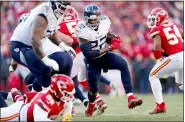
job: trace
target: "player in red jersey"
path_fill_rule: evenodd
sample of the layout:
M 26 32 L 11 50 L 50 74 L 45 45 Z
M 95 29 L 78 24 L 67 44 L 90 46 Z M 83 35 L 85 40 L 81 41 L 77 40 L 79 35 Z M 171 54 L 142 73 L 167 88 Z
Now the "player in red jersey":
M 183 31 L 176 26 L 175 24 L 168 21 L 168 14 L 164 9 L 160 8 L 156 8 L 154 9 L 153 9 L 148 17 L 147 24 L 150 29 L 151 27 L 150 36 L 153 41 L 153 52 L 154 56 L 158 61 L 153 68 L 150 73 L 149 78 L 152 89 L 152 91 L 156 101 L 156 107 L 149 113 L 151 114 L 155 114 L 159 113 L 166 112 L 166 109 L 165 104 L 163 100 L 162 93 L 162 88 L 159 79 L 160 78 L 165 75 L 169 75 L 173 73 L 175 73 L 175 78 L 176 82 L 179 86 L 180 89 L 183 90 L 183 49 L 184 51 L 183 44 Z
M 1 108 L 1 112 L 0 121 L 26 121 L 30 122 L 39 121 L 48 121 L 55 120 L 58 116 L 62 114 L 63 118 L 63 121 L 71 121 L 71 117 L 72 101 L 74 97 L 74 95 L 73 95 L 75 91 L 74 86 L 74 84 L 71 78 L 65 75 L 57 74 L 52 77 L 51 85 L 50 85 L 49 89 L 42 90 L 42 91 L 38 93 L 34 92 L 29 92 L 24 95 L 24 98 L 15 90 L 12 91 L 12 96 L 15 102 L 15 103 L 5 108 Z

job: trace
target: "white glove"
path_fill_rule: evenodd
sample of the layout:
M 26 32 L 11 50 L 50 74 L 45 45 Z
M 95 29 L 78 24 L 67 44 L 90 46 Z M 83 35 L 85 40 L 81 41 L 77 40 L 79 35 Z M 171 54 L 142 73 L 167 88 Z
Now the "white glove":
M 45 65 L 52 67 L 55 71 L 59 71 L 59 66 L 57 62 L 55 60 L 51 59 L 49 59 L 46 55 L 43 59 L 42 57 L 42 61 L 43 61 Z
M 11 64 L 9 67 L 9 72 L 13 72 L 14 70 Z
M 59 45 L 59 47 L 70 53 L 72 56 L 72 57 L 76 57 L 76 53 L 74 49 L 72 47 L 68 46 L 63 42 L 62 41 Z

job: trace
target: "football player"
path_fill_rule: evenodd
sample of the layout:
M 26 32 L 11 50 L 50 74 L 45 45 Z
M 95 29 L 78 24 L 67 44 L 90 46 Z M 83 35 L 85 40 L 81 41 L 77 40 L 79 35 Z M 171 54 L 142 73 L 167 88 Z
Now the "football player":
M 22 21 L 16 28 L 10 40 L 10 52 L 13 59 L 18 63 L 27 67 L 36 78 L 36 83 L 40 86 L 41 84 L 42 88 L 42 89 L 46 88 L 50 85 L 51 77 L 51 73 L 54 69 L 54 71 L 59 71 L 59 68 L 61 64 L 62 66 L 61 67 L 66 70 L 66 75 L 70 75 L 72 64 L 72 60 L 70 55 L 64 52 L 59 53 L 55 53 L 57 54 L 53 56 L 47 56 L 45 52 L 47 51 L 47 47 L 46 49 L 42 47 L 44 41 L 46 45 L 52 44 L 48 42 L 51 40 L 57 45 L 59 45 L 59 47 L 63 47 L 62 37 L 58 35 L 57 28 L 58 30 L 58 25 L 62 20 L 63 22 L 64 14 L 70 4 L 70 2 L 61 0 L 59 1 L 52 1 L 43 3 L 39 5 L 31 11 L 29 15 L 22 20 Z M 49 46 L 53 47 L 55 45 L 53 44 Z M 48 37 L 51 38 L 49 41 Z M 61 62 L 66 61 L 62 64 Z
M 71 121 L 71 117 L 72 101 L 74 97 L 75 90 L 74 88 L 74 84 L 71 78 L 65 75 L 59 74 L 55 75 L 51 78 L 51 84 L 49 88 L 45 89 L 38 93 L 34 92 L 30 92 L 26 93 L 23 97 L 16 89 L 11 89 L 13 100 L 14 98 L 14 103 L 8 107 L 1 108 L 0 122 L 1 121 L 26 121 L 30 122 L 39 121 L 50 121 L 55 120 L 58 116 L 62 114 L 63 117 L 63 121 Z
M 168 21 L 168 12 L 161 8 L 156 8 L 154 9 L 153 9 L 148 17 L 147 22 L 148 27 L 151 28 L 150 33 L 150 37 L 152 38 L 153 42 L 153 52 L 154 56 L 158 61 L 153 68 L 150 73 L 149 78 L 153 94 L 155 98 L 156 102 L 156 107 L 150 112 L 148 113 L 152 114 L 156 114 L 159 113 L 166 112 L 166 109 L 165 104 L 163 100 L 162 93 L 162 89 L 161 84 L 159 78 L 160 78 L 165 75 L 169 75 L 170 74 L 175 73 L 175 79 L 177 84 L 178 84 L 180 89 L 183 90 L 183 49 L 184 51 L 183 44 L 183 31 L 177 27 L 177 25 Z
M 86 116 L 92 116 L 94 111 L 95 103 L 96 96 L 98 92 L 98 81 L 100 80 L 101 70 L 108 71 L 108 69 L 115 69 L 120 70 L 122 82 L 126 92 L 128 100 L 128 108 L 130 109 L 142 104 L 142 100 L 135 97 L 132 92 L 131 80 L 130 75 L 126 61 L 121 57 L 111 52 L 113 50 L 120 49 L 121 38 L 113 34 L 110 30 L 111 23 L 110 19 L 106 16 L 101 14 L 99 7 L 95 5 L 91 4 L 85 7 L 84 14 L 84 21 L 76 26 L 75 29 L 75 34 L 77 37 L 80 45 L 80 49 L 81 49 L 85 58 L 85 63 L 87 71 L 87 79 L 89 87 L 88 97 L 89 99 L 88 106 L 85 112 Z
M 86 99 L 78 88 L 78 81 L 82 84 L 85 84 L 86 80 L 86 73 L 84 59 L 83 61 L 84 57 L 83 54 L 80 49 L 79 44 L 74 32 L 75 32 L 74 28 L 75 28 L 77 24 L 82 22 L 81 18 L 80 20 L 79 17 L 78 13 L 72 6 L 65 15 L 64 20 L 66 21 L 61 22 L 59 26 L 60 26 L 59 32 L 63 33 L 64 34 L 69 35 L 73 40 L 72 46 L 74 50 L 75 50 L 77 55 L 76 56 L 73 61 L 73 64 L 71 73 L 71 77 L 75 83 L 75 88 L 76 90 L 75 97 L 78 98 L 84 103 L 85 107 L 87 106 L 87 99 Z M 98 109 L 97 114 L 102 114 L 106 108 L 107 106 L 103 101 L 99 95 L 97 95 L 96 100 L 96 105 Z M 100 77 L 100 81 L 101 81 L 107 85 L 108 85 L 113 89 L 116 91 L 116 85 L 112 82 L 108 81 L 107 79 L 102 76 Z M 77 78 L 78 75 L 78 79 Z

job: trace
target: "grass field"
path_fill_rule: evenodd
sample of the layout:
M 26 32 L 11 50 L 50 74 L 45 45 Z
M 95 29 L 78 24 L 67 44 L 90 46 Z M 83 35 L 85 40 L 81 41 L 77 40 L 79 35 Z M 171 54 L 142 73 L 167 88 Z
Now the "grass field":
M 84 111 L 85 109 L 82 104 L 79 106 L 74 106 L 76 110 L 76 116 L 74 116 L 72 120 L 75 121 L 183 121 L 183 94 L 176 94 L 172 95 L 164 95 L 164 99 L 166 102 L 167 112 L 162 114 L 154 115 L 149 115 L 148 112 L 153 109 L 154 105 L 155 107 L 155 103 L 154 99 L 152 95 L 136 95 L 144 100 L 142 106 L 138 107 L 134 108 L 136 109 L 129 110 L 127 107 L 127 101 L 126 97 L 117 97 L 111 98 L 107 96 L 102 96 L 103 100 L 107 103 L 108 107 L 105 113 L 99 116 L 97 115 L 92 116 L 94 117 L 89 117 L 89 118 L 84 116 Z M 60 119 L 61 118 L 57 119 L 60 120 Z

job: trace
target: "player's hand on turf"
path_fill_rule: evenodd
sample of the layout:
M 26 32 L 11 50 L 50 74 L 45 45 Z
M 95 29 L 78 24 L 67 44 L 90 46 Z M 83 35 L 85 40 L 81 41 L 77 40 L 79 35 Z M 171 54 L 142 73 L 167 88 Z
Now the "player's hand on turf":
M 72 121 L 71 118 L 72 120 L 72 115 L 70 114 L 66 114 L 63 119 L 62 122 L 67 122 Z
M 43 59 L 42 57 L 42 61 L 43 61 L 45 65 L 52 67 L 55 71 L 59 71 L 59 66 L 57 62 L 55 60 L 51 59 L 49 59 L 46 55 Z
M 120 37 L 118 37 L 116 38 L 111 40 L 111 42 L 109 46 L 109 49 L 112 50 L 120 49 L 121 47 L 121 41 Z

